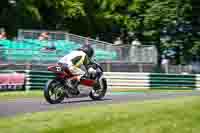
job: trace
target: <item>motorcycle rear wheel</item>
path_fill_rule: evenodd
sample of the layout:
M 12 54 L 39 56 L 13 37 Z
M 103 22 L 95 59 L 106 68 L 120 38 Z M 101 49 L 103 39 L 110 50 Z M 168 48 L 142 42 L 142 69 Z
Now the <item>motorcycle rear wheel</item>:
M 54 80 L 49 80 L 46 84 L 44 88 L 44 96 L 47 102 L 51 104 L 56 104 L 60 103 L 64 100 L 65 96 L 64 91 L 64 86 L 56 79 L 52 79 Z

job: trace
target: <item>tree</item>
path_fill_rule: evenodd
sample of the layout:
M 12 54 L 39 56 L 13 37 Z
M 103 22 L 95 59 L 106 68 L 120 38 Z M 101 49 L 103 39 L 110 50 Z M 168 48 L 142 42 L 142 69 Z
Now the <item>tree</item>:
M 179 51 L 175 51 L 177 52 L 181 51 L 181 54 L 188 53 L 185 51 L 189 48 L 188 43 L 190 39 L 189 39 L 191 35 L 191 31 L 189 30 L 191 27 L 191 22 L 189 21 L 191 16 L 191 7 L 190 0 L 181 0 L 177 1 L 171 0 L 155 0 L 149 3 L 148 2 L 148 7 L 144 15 L 144 31 L 143 35 L 145 36 L 146 40 L 150 41 L 155 42 L 156 45 L 160 56 L 167 46 L 169 49 L 169 47 L 173 48 L 178 47 Z M 168 43 L 161 41 L 165 38 L 168 37 Z M 180 62 L 180 57 L 177 56 L 176 58 L 178 65 Z M 181 40 L 186 39 L 183 41 Z
M 15 4 L 9 3 L 8 1 L 4 2 L 1 6 L 4 8 L 1 8 L 0 12 L 1 20 L 0 18 L 1 26 L 5 27 L 10 34 L 16 33 L 17 29 L 22 28 L 35 28 L 52 29 L 56 29 L 54 28 L 61 29 L 66 29 L 65 24 L 69 19 L 72 24 L 72 20 L 85 15 L 83 7 L 83 4 L 78 0 L 41 0 L 43 1 L 35 0 L 19 0 L 15 2 L 17 3 Z
M 200 23 L 200 14 L 199 16 L 200 8 L 200 2 L 195 0 L 192 0 L 192 14 L 191 12 L 192 20 L 191 18 L 192 22 L 192 37 L 191 41 L 192 40 L 191 42 L 193 43 L 193 46 L 191 50 L 190 49 L 190 54 L 194 56 L 195 57 L 200 57 L 200 25 L 199 27 Z
M 65 30 L 77 34 L 85 36 L 90 36 L 94 37 L 102 33 L 104 34 L 104 41 L 112 42 L 116 32 L 118 36 L 123 33 L 131 32 L 144 44 L 152 44 L 156 45 L 161 59 L 162 51 L 173 49 L 177 54 L 176 58 L 177 64 L 190 61 L 193 53 L 198 54 L 200 40 L 198 27 L 199 23 L 199 17 L 198 13 L 200 8 L 197 8 L 199 3 L 193 3 L 189 0 L 116 0 L 41 0 L 43 1 L 35 0 L 17 0 L 15 4 L 11 4 L 6 0 L 2 0 L 0 7 L 0 27 L 5 27 L 10 34 L 16 32 L 17 29 L 22 28 L 27 28 L 32 29 L 32 28 Z M 126 40 L 127 34 L 123 34 L 123 39 Z

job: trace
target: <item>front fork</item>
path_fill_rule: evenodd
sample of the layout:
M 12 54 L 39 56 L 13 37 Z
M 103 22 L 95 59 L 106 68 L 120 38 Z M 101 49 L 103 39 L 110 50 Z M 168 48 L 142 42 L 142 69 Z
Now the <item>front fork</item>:
M 100 90 L 104 88 L 103 80 L 104 76 L 102 74 L 100 77 L 96 79 L 96 83 L 94 87 L 93 87 L 95 91 L 98 90 Z
M 100 88 L 103 89 L 104 87 L 104 83 L 103 82 L 104 76 L 102 74 L 101 77 L 99 79 Z

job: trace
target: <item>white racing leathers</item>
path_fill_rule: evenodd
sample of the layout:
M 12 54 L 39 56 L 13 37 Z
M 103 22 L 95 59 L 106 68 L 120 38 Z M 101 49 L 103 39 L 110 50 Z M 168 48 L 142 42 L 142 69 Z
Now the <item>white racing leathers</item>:
M 83 67 L 89 63 L 89 61 L 87 55 L 82 51 L 80 51 L 76 50 L 78 51 L 73 51 L 67 55 L 61 58 L 58 62 L 63 64 L 67 64 L 68 66 L 69 71 L 74 75 L 80 76 L 80 79 L 85 73 L 85 67 Z

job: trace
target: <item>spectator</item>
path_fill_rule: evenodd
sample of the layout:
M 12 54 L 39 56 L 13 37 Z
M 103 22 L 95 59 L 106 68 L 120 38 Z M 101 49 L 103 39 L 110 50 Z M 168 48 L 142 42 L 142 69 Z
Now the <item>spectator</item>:
M 100 39 L 101 38 L 97 35 L 95 39 L 95 40 L 99 41 Z
M 47 32 L 43 32 L 43 34 L 42 32 L 38 38 L 40 41 L 44 40 L 48 40 L 49 38 L 49 33 Z
M 165 71 L 165 73 L 169 73 L 169 59 L 168 59 L 164 57 L 163 56 L 161 63 L 162 67 Z
M 120 37 L 116 37 L 118 38 L 114 41 L 114 45 L 119 45 L 123 44 L 123 43 Z
M 130 43 L 135 46 L 140 46 L 142 44 L 140 42 L 137 38 Z
M 44 40 L 49 41 L 47 43 L 48 45 L 43 48 L 42 50 L 48 51 L 52 51 L 56 50 L 56 48 L 54 44 L 54 43 L 51 42 L 49 43 L 50 37 L 48 32 L 45 32 L 41 33 L 41 34 L 38 38 L 38 40 L 42 41 L 46 41 Z
M 4 31 L 0 33 L 0 40 L 4 40 L 7 39 L 6 31 L 5 33 Z

